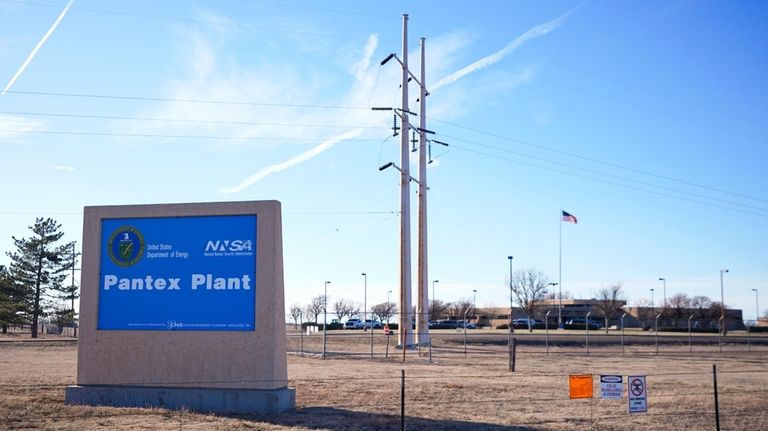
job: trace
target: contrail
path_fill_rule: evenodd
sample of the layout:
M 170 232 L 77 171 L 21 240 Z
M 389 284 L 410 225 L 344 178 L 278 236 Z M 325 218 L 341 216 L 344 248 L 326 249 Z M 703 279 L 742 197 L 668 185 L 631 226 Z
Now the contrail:
M 51 27 L 34 48 L 22 65 L 4 89 L 1 95 L 5 95 L 35 56 L 39 50 L 55 30 L 74 2 L 74 0 L 69 0 L 69 1 L 61 13 Z
M 331 148 L 340 142 L 358 137 L 363 131 L 363 129 L 355 129 L 348 132 L 329 138 L 313 148 L 290 159 L 284 162 L 268 166 L 260 170 L 255 174 L 247 178 L 235 186 L 227 187 L 220 189 L 220 193 L 228 194 L 240 192 L 264 178 L 270 175 L 284 170 L 313 158 L 323 152 Z
M 543 24 L 537 25 L 516 38 L 506 45 L 504 48 L 444 77 L 431 86 L 430 90 L 434 91 L 444 86 L 452 83 L 467 75 L 492 65 L 499 61 L 528 41 L 543 36 L 561 26 L 569 15 L 575 11 L 578 7 L 558 18 Z

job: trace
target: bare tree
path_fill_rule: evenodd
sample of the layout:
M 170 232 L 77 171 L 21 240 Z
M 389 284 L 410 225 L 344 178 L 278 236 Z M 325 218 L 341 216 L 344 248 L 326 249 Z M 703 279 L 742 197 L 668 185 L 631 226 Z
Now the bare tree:
M 596 312 L 605 320 L 605 332 L 608 333 L 609 320 L 615 317 L 622 310 L 622 306 L 626 304 L 626 295 L 624 294 L 622 284 L 618 282 L 603 288 L 597 293 L 597 301 L 594 306 Z
M 395 303 L 391 302 L 386 302 L 374 305 L 371 309 L 372 314 L 380 321 L 389 323 L 390 318 L 394 316 L 397 312 L 397 307 Z
M 313 318 L 312 322 L 317 323 L 318 316 L 323 312 L 324 308 L 324 303 L 325 299 L 324 295 L 320 295 L 311 299 L 309 303 L 306 308 L 306 313 L 308 317 L 310 316 Z
M 295 304 L 291 305 L 289 309 L 291 318 L 293 319 L 295 328 L 298 328 L 298 321 L 302 315 L 302 309 L 299 303 L 293 303 Z
M 546 298 L 548 283 L 546 276 L 540 271 L 531 268 L 516 272 L 511 281 L 511 290 L 519 305 L 525 314 L 529 317 L 528 324 L 530 333 L 532 331 L 530 318 L 534 317 L 539 310 L 543 307 L 543 302 Z
M 429 306 L 429 320 L 436 320 L 441 318 L 445 316 L 452 305 L 448 302 L 444 302 L 440 300 L 431 300 Z
M 711 317 L 709 313 L 713 306 L 713 302 L 709 297 L 705 296 L 694 296 L 691 300 L 691 307 L 696 310 L 695 314 L 698 319 L 708 319 Z
M 463 320 L 466 315 L 473 315 L 474 311 L 473 300 L 470 298 L 462 298 L 451 305 L 451 312 L 454 317 L 458 320 Z
M 673 327 L 678 327 L 679 321 L 684 318 L 688 317 L 686 312 L 691 309 L 691 298 L 681 292 L 669 298 L 665 315 L 672 319 Z
M 342 298 L 338 300 L 334 303 L 334 313 L 338 316 L 339 321 L 346 317 L 351 317 L 355 315 L 359 314 L 359 307 L 347 300 Z
M 637 317 L 642 323 L 644 329 L 649 327 L 646 321 L 653 318 L 654 309 L 650 300 L 646 298 L 642 298 L 635 301 L 634 307 L 637 309 Z

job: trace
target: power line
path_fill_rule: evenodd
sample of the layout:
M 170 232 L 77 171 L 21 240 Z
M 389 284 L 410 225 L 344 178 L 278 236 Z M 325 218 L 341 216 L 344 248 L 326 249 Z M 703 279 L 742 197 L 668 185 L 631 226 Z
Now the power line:
M 0 111 L 0 115 L 17 115 L 36 116 L 91 119 L 118 120 L 152 121 L 159 122 L 177 122 L 182 123 L 205 124 L 239 125 L 256 126 L 285 127 L 329 128 L 349 128 L 349 124 L 318 124 L 296 123 L 282 123 L 262 122 L 240 121 L 208 120 L 171 118 L 163 118 L 124 116 L 85 114 L 50 113 L 36 112 L 6 111 Z M 374 126 L 357 126 L 356 124 L 355 128 L 371 129 L 388 130 L 388 127 Z
M 518 49 L 512 53 L 514 54 L 526 57 L 595 78 L 660 97 L 710 111 L 744 121 L 764 126 L 768 126 L 768 122 L 763 121 L 737 114 L 715 107 L 676 96 L 663 93 L 653 89 L 598 73 L 547 58 Z M 413 19 L 413 22 L 475 42 L 478 42 L 489 46 L 495 49 L 501 49 L 504 45 L 469 36 L 465 34 L 434 25 L 427 22 Z M 505 70 L 496 65 L 491 65 L 490 67 Z M 548 82 L 560 85 L 565 85 L 550 81 Z M 543 80 L 538 77 L 534 79 Z
M 688 195 L 696 197 L 718 201 L 724 203 L 743 207 L 760 211 L 768 211 L 768 208 L 750 205 L 706 195 L 690 192 L 661 185 L 655 184 L 618 175 L 581 167 L 567 163 L 559 162 L 514 151 L 455 137 L 451 137 L 451 139 L 465 142 L 471 144 L 535 160 L 560 166 L 583 171 L 589 173 L 631 182 L 646 186 L 653 187 L 669 191 Z M 460 148 L 453 144 L 452 147 Z
M 766 199 L 700 184 L 581 155 L 470 127 L 433 118 L 431 120 L 465 130 L 579 159 L 686 185 L 752 200 L 768 203 Z M 255 102 L 201 99 L 180 99 L 115 95 L 105 95 L 77 93 L 42 92 L 22 91 L 9 91 L 9 93 L 51 96 L 152 101 L 200 103 L 320 109 L 369 110 L 365 107 L 330 105 L 262 103 Z M 222 136 L 126 133 L 75 131 L 44 131 L 29 130 L 25 131 L 12 131 L 16 133 L 130 137 L 192 139 L 218 139 L 271 140 L 282 141 L 287 140 L 296 141 L 296 138 L 243 136 Z M 342 125 L 302 124 L 280 123 L 256 123 L 225 121 L 115 116 L 102 116 L 78 114 L 19 112 L 5 111 L 6 114 L 51 116 L 149 121 L 160 121 L 198 123 L 210 123 L 278 126 L 295 127 L 345 127 Z M 763 211 L 763 208 L 671 188 L 576 166 L 495 147 L 445 135 L 453 139 L 484 146 L 488 148 L 588 172 L 698 197 Z M 384 129 L 383 127 L 367 126 L 368 129 Z M 362 139 L 354 139 L 354 141 L 373 141 Z M 623 186 L 615 183 L 609 183 L 614 185 Z
M 710 206 L 755 216 L 768 218 L 768 214 L 759 213 L 748 211 L 704 201 L 669 194 L 633 186 L 600 179 L 591 177 L 554 168 L 547 167 L 531 163 L 479 151 L 460 147 L 452 146 L 463 151 L 469 152 L 484 156 L 546 170 L 580 178 L 643 192 L 704 205 Z
M 666 180 L 704 189 L 737 196 L 744 198 L 768 203 L 767 199 L 757 197 L 688 181 L 619 164 L 585 156 L 578 154 L 534 143 L 467 126 L 432 118 L 430 120 L 449 125 L 465 130 L 484 135 L 532 147 L 575 158 L 612 167 Z
M 231 140 L 249 140 L 272 141 L 289 141 L 293 142 L 302 141 L 316 141 L 317 139 L 303 138 L 277 137 L 241 136 L 203 135 L 184 135 L 164 134 L 142 133 L 106 132 L 71 131 L 21 130 L 4 130 L 0 129 L 0 132 L 10 132 L 20 134 L 70 135 L 89 136 L 127 137 L 138 138 L 162 138 L 185 139 L 203 139 L 208 140 L 212 139 Z M 376 139 L 369 139 L 351 138 L 344 141 L 363 142 L 380 142 Z
M 276 103 L 253 102 L 224 100 L 198 99 L 170 98 L 139 96 L 113 95 L 106 95 L 79 93 L 47 92 L 9 90 L 7 94 L 33 95 L 40 96 L 70 97 L 102 99 L 167 102 L 174 102 L 208 104 L 215 104 L 245 106 L 262 106 L 267 107 L 321 109 L 356 110 L 368 111 L 370 107 L 365 107 L 334 105 L 304 104 Z

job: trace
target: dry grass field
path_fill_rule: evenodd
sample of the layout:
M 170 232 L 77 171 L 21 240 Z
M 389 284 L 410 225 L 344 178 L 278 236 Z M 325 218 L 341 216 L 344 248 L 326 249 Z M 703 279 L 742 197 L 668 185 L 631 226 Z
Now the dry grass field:
M 329 334 L 327 359 L 320 359 L 322 335 L 315 334 L 301 341 L 295 334 L 290 336 L 288 361 L 290 385 L 296 388 L 296 412 L 267 416 L 233 417 L 164 410 L 74 406 L 63 405 L 64 387 L 75 382 L 76 343 L 52 338 L 36 341 L 0 341 L 0 429 L 111 430 L 400 430 L 401 369 L 405 371 L 405 429 L 414 430 L 715 430 L 712 364 L 717 365 L 721 429 L 726 430 L 768 430 L 768 350 L 764 345 L 747 353 L 745 346 L 726 345 L 722 353 L 711 347 L 689 354 L 687 346 L 666 346 L 657 356 L 646 347 L 628 347 L 623 355 L 615 346 L 594 346 L 588 355 L 581 350 L 552 347 L 548 355 L 542 346 L 521 346 L 517 353 L 516 372 L 508 372 L 507 346 L 483 342 L 482 337 L 470 340 L 465 358 L 463 344 L 453 335 L 435 337 L 431 364 L 428 349 L 407 351 L 404 363 L 402 353 L 391 345 L 386 359 L 386 338 L 376 334 L 374 356 L 371 360 L 369 339 L 366 334 Z M 595 399 L 569 400 L 568 374 L 600 374 L 647 375 L 649 411 L 642 414 L 627 414 L 627 400 L 599 400 L 595 377 Z

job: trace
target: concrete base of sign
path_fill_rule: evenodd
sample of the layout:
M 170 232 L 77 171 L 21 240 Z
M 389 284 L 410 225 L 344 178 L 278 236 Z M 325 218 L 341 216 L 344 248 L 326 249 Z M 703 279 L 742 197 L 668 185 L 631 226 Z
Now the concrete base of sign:
M 295 389 L 285 388 L 268 390 L 260 389 L 181 388 L 89 385 L 83 386 L 70 386 L 65 389 L 65 403 L 75 405 L 92 405 L 122 407 L 154 407 L 172 409 L 187 409 L 191 411 L 225 414 L 265 414 L 289 411 L 295 409 Z

